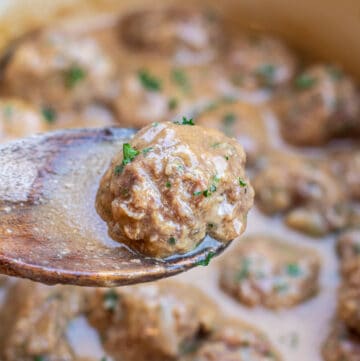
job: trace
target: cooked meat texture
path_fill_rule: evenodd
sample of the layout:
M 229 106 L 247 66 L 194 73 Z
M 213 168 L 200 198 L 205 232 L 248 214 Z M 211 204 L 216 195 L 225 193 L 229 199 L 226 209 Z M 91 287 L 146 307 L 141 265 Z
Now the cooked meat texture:
M 245 230 L 247 213 L 252 205 L 254 192 L 245 174 L 245 154 L 241 146 L 235 139 L 231 139 L 216 130 L 195 126 L 167 122 L 150 125 L 136 134 L 131 143 L 123 145 L 123 151 L 116 155 L 101 181 L 96 200 L 96 207 L 99 214 L 108 224 L 110 237 L 124 243 L 144 254 L 155 257 L 164 257 L 177 253 L 185 253 L 195 248 L 207 234 L 220 241 L 226 243 L 238 237 Z
M 340 229 L 348 225 L 351 221 L 352 211 L 347 204 L 346 194 L 342 185 L 334 175 L 328 169 L 324 161 L 295 155 L 275 154 L 269 154 L 268 157 L 264 157 L 253 182 L 256 193 L 257 204 L 261 210 L 268 214 L 282 213 L 286 216 L 285 220 L 288 226 L 313 236 L 322 236 L 333 230 Z
M 295 79 L 293 92 L 289 93 L 288 99 L 284 102 L 284 106 L 280 117 L 282 134 L 285 139 L 292 144 L 301 145 L 320 145 L 335 137 L 344 136 L 353 136 L 360 133 L 360 110 L 358 93 L 353 80 L 338 68 L 328 65 L 313 65 L 307 69 Z
M 97 290 L 95 296 L 90 299 L 90 312 L 88 316 L 91 324 L 98 329 L 104 341 L 104 346 L 108 353 L 114 355 L 116 359 L 124 358 L 128 361 L 152 361 L 175 360 L 185 350 L 212 331 L 217 322 L 218 312 L 217 308 L 211 300 L 195 287 L 171 281 L 162 281 L 157 283 L 106 290 Z
M 116 70 L 112 59 L 95 39 L 87 35 L 81 35 L 61 29 L 46 29 L 20 43 L 14 52 L 5 70 L 2 88 L 6 94 L 19 96 L 37 105 L 50 107 L 60 110 L 79 107 L 93 101 L 106 99 L 112 90 Z
M 331 153 L 329 159 L 329 165 L 331 170 L 337 178 L 341 180 L 342 185 L 348 193 L 349 198 L 356 200 L 360 200 L 360 149 L 358 148 L 352 149 L 350 146 L 348 149 Z M 359 121 L 360 123 L 360 116 Z
M 120 83 L 120 90 L 113 103 L 113 108 L 119 124 L 123 126 L 138 128 L 145 126 L 154 122 L 160 122 L 172 119 L 177 119 L 178 114 L 186 114 L 194 112 L 196 108 L 200 107 L 214 98 L 220 97 L 221 90 L 217 83 L 222 74 L 215 69 L 208 67 L 178 67 L 170 66 L 161 61 L 159 62 L 152 62 L 141 68 L 124 73 L 121 78 Z
M 338 316 L 349 328 L 355 332 L 360 336 L 360 278 L 357 284 L 355 282 L 351 283 L 345 282 L 341 287 L 339 291 L 338 310 Z M 359 267 L 360 269 L 360 262 Z
M 28 136 L 33 134 L 47 131 L 49 128 L 49 110 L 44 109 L 45 117 L 31 105 L 21 100 L 14 98 L 0 98 L 0 142 L 5 142 L 10 140 Z
M 360 337 L 354 333 L 347 329 L 347 327 L 340 321 L 336 320 L 333 326 L 333 328 L 326 340 L 323 347 L 322 353 L 325 361 L 360 361 Z
M 221 21 L 215 13 L 211 13 L 197 9 L 180 7 L 169 7 L 160 9 L 147 9 L 128 14 L 120 21 L 120 36 L 125 45 L 132 50 L 167 57 L 171 57 L 175 64 L 190 65 L 208 63 L 216 58 L 226 39 Z
M 0 331 L 0 355 L 2 360 L 7 361 L 32 361 L 41 357 L 49 361 L 78 361 L 75 357 L 66 339 L 65 333 L 68 322 L 79 313 L 83 306 L 82 292 L 78 289 L 70 286 L 65 287 L 61 286 L 50 287 L 28 281 L 18 281 L 11 286 L 9 290 L 4 303 L 0 312 L 0 317 L 2 324 Z
M 244 148 L 247 156 L 247 162 L 251 164 L 255 163 L 256 159 L 268 148 L 268 142 L 265 121 L 261 112 L 258 108 L 252 105 L 236 101 L 230 102 L 218 105 L 216 103 L 209 109 L 200 113 L 195 119 L 197 125 L 214 128 L 219 130 L 226 134 L 227 136 L 236 138 Z
M 248 360 L 255 361 L 281 361 L 281 358 L 278 353 L 273 347 L 265 335 L 254 327 L 239 321 L 225 321 L 211 337 L 203 342 L 199 348 L 195 352 L 180 359 L 182 361 L 244 361 Z
M 320 268 L 320 260 L 316 252 L 310 249 L 288 244 L 283 241 L 264 235 L 254 235 L 241 240 L 235 249 L 224 257 L 220 273 L 220 284 L 223 290 L 236 298 L 239 302 L 251 307 L 259 305 L 274 309 L 294 306 L 314 296 L 319 287 L 318 281 Z
M 267 35 L 257 34 L 245 34 L 237 36 L 230 46 L 226 56 L 225 62 L 230 74 L 232 82 L 235 86 L 251 90 L 259 88 L 274 88 L 286 85 L 293 79 L 296 70 L 297 62 L 295 55 L 292 52 L 281 40 Z
M 349 270 L 356 268 L 357 264 L 360 270 L 360 228 L 354 228 L 345 231 L 341 233 L 338 239 L 337 247 L 338 253 L 340 257 L 341 268 L 344 275 L 348 274 Z

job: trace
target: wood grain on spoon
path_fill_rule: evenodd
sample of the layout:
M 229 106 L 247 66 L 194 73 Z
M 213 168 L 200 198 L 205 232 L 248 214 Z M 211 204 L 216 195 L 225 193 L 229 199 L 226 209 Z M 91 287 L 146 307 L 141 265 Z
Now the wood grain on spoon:
M 226 247 L 208 237 L 192 253 L 163 260 L 143 257 L 109 238 L 106 225 L 95 212 L 94 202 L 99 180 L 115 152 L 119 150 L 123 142 L 135 133 L 131 130 L 116 128 L 91 130 L 72 130 L 50 133 L 9 143 L 0 148 L 0 272 L 9 275 L 23 277 L 50 284 L 60 283 L 88 286 L 112 286 L 139 283 L 167 277 L 184 271 L 206 261 L 210 255 L 220 252 Z

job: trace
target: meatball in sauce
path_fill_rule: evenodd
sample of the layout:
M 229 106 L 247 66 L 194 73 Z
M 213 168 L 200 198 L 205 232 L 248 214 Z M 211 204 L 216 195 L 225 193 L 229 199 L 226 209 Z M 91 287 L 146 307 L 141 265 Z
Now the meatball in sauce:
M 181 123 L 156 123 L 143 129 L 135 135 L 131 142 L 123 145 L 123 151 L 116 155 L 101 181 L 96 200 L 96 208 L 101 217 L 108 223 L 109 233 L 112 238 L 119 241 L 144 254 L 155 257 L 164 257 L 193 250 L 204 239 L 207 234 L 221 242 L 227 243 L 241 235 L 246 226 L 247 213 L 252 205 L 254 192 L 245 174 L 245 153 L 238 142 L 213 129 L 207 129 L 193 125 L 192 120 L 184 118 Z
M 120 37 L 129 48 L 136 51 L 157 54 L 167 57 L 171 57 L 176 64 L 187 65 L 203 64 L 212 61 L 216 58 L 226 39 L 221 22 L 214 13 L 209 13 L 196 9 L 180 7 L 169 7 L 159 10 L 145 10 L 139 11 L 126 15 L 122 20 L 120 24 Z
M 280 118 L 281 128 L 283 137 L 290 143 L 297 145 L 320 145 L 325 143 L 335 137 L 360 135 L 360 115 L 359 96 L 355 84 L 351 78 L 343 73 L 341 69 L 330 65 L 314 65 L 306 69 L 294 81 L 294 93 L 289 93 L 290 95 L 285 102 L 284 108 Z
M 225 257 L 221 265 L 220 276 L 220 285 L 224 291 L 235 297 L 239 302 L 251 307 L 260 305 L 274 309 L 294 306 L 306 300 L 315 295 L 319 287 L 318 282 L 320 267 L 320 259 L 313 250 L 291 245 L 283 241 L 266 236 L 257 235 L 249 237 L 241 240 L 235 249 Z

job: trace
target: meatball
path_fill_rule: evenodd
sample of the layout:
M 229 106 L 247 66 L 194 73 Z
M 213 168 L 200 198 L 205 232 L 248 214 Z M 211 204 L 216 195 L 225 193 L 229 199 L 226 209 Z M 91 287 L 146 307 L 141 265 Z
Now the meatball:
M 216 130 L 193 126 L 193 121 L 184 118 L 182 123 L 159 123 L 148 126 L 137 133 L 131 142 L 123 145 L 123 151 L 116 155 L 101 181 L 96 200 L 96 208 L 101 217 L 108 223 L 109 233 L 112 238 L 128 245 L 143 254 L 155 257 L 164 257 L 177 253 L 185 253 L 195 248 L 207 234 L 221 242 L 226 243 L 238 237 L 245 230 L 247 213 L 252 205 L 254 192 L 245 175 L 245 155 L 242 148 L 235 139 L 231 139 Z
M 9 290 L 4 303 L 0 312 L 0 317 L 2 324 L 0 331 L 0 355 L 2 360 L 7 361 L 30 361 L 44 359 L 51 361 L 74 361 L 76 359 L 72 350 L 66 339 L 65 333 L 68 322 L 79 314 L 83 306 L 83 298 L 82 292 L 75 288 L 70 286 L 66 287 L 62 286 L 50 287 L 28 281 L 18 281 L 11 286 Z
M 293 306 L 302 302 L 313 296 L 318 291 L 318 281 L 320 266 L 320 261 L 317 253 L 312 250 L 288 244 L 280 240 L 266 236 L 257 235 L 243 239 L 231 253 L 224 258 L 220 273 L 220 284 L 223 290 L 233 296 L 240 302 L 250 307 L 261 305 L 273 309 Z
M 349 198 L 357 200 L 360 200 L 360 148 L 352 149 L 350 147 L 348 151 L 340 151 L 332 153 L 329 158 L 330 168 L 336 177 L 341 178 L 343 186 L 348 193 Z M 359 121 L 360 123 L 360 116 Z
M 286 217 L 285 221 L 289 226 L 302 232 L 315 236 L 322 236 L 333 230 L 342 228 L 347 225 L 349 214 L 343 187 L 322 161 L 294 155 L 273 154 L 263 160 L 262 164 L 253 182 L 256 193 L 257 203 L 261 210 L 268 214 L 285 213 Z
M 360 278 L 357 284 L 354 282 L 345 282 L 341 287 L 339 291 L 338 316 L 349 328 L 355 332 L 360 336 Z M 360 269 L 360 262 L 359 267 Z
M 224 104 L 219 106 L 215 106 L 209 110 L 201 113 L 196 118 L 196 124 L 217 129 L 225 133 L 227 136 L 236 138 L 244 148 L 247 156 L 247 162 L 253 165 L 260 154 L 262 154 L 268 145 L 267 135 L 264 118 L 258 108 L 252 105 L 239 102 L 232 102 L 229 104 Z
M 335 137 L 347 135 L 351 136 L 356 133 L 360 134 L 360 110 L 357 90 L 352 79 L 346 75 L 339 69 L 333 66 L 325 65 L 315 65 L 308 68 L 294 80 L 294 90 L 285 101 L 284 109 L 281 112 L 281 129 L 284 139 L 293 144 L 298 145 L 317 145 L 322 144 Z
M 209 62 L 215 59 L 223 45 L 226 38 L 224 34 L 222 25 L 216 14 L 196 9 L 176 7 L 168 7 L 161 9 L 151 9 L 139 11 L 127 15 L 120 21 L 120 35 L 122 40 L 126 46 L 135 51 L 144 52 L 169 57 L 177 64 L 188 65 L 201 64 Z
M 259 88 L 273 88 L 283 86 L 289 83 L 293 77 L 296 69 L 296 59 L 294 55 L 286 45 L 278 39 L 270 36 L 258 34 L 245 34 L 237 37 L 227 53 L 225 62 L 230 73 L 232 83 L 236 86 L 246 88 L 251 90 Z
M 50 123 L 45 108 L 42 115 L 30 105 L 23 101 L 13 98 L 0 98 L 0 142 L 2 142 L 18 138 L 29 136 L 33 134 L 47 131 Z
M 95 296 L 90 299 L 89 312 L 89 321 L 100 333 L 104 341 L 104 346 L 112 355 L 120 355 L 128 361 L 158 361 L 175 359 L 186 349 L 213 330 L 217 322 L 217 307 L 199 290 L 192 286 L 170 281 L 162 281 L 153 284 L 118 288 L 107 290 L 97 290 Z
M 360 337 L 348 330 L 345 326 L 341 321 L 336 321 L 331 332 L 327 338 L 324 344 L 322 352 L 325 361 L 360 361 Z
M 218 84 L 222 74 L 214 68 L 206 67 L 176 67 L 170 66 L 161 62 L 154 62 L 135 71 L 126 72 L 121 78 L 121 82 L 120 91 L 113 103 L 113 108 L 118 120 L 119 125 L 140 128 L 154 122 L 161 122 L 170 119 L 176 119 L 179 114 L 191 114 L 195 112 L 197 108 L 205 106 L 215 98 L 219 98 L 223 92 Z
M 96 100 L 103 100 L 108 98 L 113 86 L 116 70 L 112 60 L 96 40 L 87 35 L 82 35 L 60 29 L 48 29 L 37 33 L 32 37 L 28 38 L 17 46 L 5 70 L 2 86 L 6 94 L 17 95 L 38 105 L 45 106 L 62 110 L 68 108 L 75 108 Z
M 209 339 L 205 340 L 197 350 L 192 354 L 180 359 L 186 361 L 243 361 L 247 360 L 256 361 L 279 361 L 282 359 L 263 333 L 251 326 L 243 322 L 225 321 L 221 326 Z

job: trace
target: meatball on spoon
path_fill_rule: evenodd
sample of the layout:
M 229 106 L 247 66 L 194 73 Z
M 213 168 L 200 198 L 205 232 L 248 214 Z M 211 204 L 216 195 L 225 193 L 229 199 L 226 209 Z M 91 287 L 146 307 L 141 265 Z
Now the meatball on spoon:
M 133 130 L 118 128 L 104 128 L 60 131 L 32 137 L 8 143 L 0 147 L 0 272 L 9 275 L 27 278 L 49 284 L 55 283 L 110 287 L 145 282 L 171 276 L 189 269 L 197 265 L 207 265 L 212 257 L 221 253 L 230 242 L 218 241 L 208 235 L 190 251 L 182 252 L 163 258 L 151 257 L 130 247 L 128 243 L 119 243 L 108 235 L 108 225 L 97 212 L 95 205 L 100 182 L 109 167 L 110 160 L 118 155 L 120 150 L 135 134 Z M 249 183 L 247 194 L 244 219 L 252 203 L 253 191 Z M 244 166 L 245 158 L 243 152 L 239 162 Z M 245 229 L 245 221 L 241 230 Z M 244 188 L 244 182 L 239 187 Z M 172 238 L 170 244 L 175 242 Z

